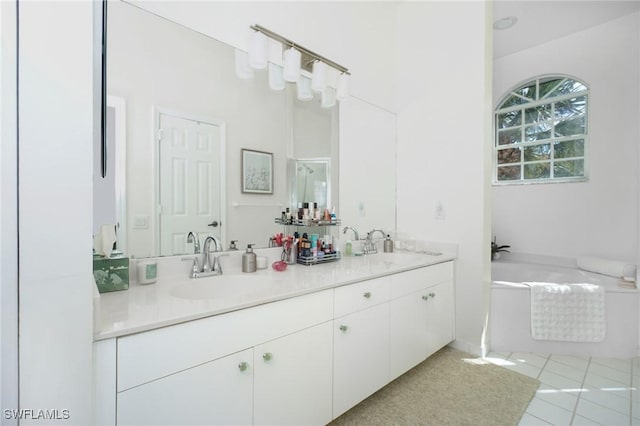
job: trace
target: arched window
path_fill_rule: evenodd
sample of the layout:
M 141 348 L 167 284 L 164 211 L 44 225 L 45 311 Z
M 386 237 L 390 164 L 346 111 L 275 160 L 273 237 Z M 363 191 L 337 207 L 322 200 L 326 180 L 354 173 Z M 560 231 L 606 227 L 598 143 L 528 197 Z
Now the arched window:
M 573 181 L 585 179 L 585 155 L 587 143 L 587 111 L 589 90 L 586 84 L 574 78 L 562 76 L 547 76 L 537 78 L 519 86 L 505 95 L 495 111 L 494 183 L 528 183 L 556 181 Z

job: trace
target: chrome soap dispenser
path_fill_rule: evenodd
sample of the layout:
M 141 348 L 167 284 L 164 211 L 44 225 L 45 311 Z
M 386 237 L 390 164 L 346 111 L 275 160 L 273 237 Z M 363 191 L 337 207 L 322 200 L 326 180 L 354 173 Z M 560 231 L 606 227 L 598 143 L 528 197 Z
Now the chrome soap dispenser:
M 242 256 L 242 272 L 249 273 L 256 272 L 257 268 L 257 257 L 252 248 L 253 244 L 248 244 L 246 251 Z

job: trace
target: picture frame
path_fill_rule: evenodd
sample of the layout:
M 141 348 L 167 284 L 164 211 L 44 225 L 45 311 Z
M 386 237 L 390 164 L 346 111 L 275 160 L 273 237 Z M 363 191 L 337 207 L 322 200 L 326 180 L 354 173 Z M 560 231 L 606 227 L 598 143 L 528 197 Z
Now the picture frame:
M 268 152 L 254 150 L 241 148 L 242 193 L 257 194 L 273 194 L 273 154 Z

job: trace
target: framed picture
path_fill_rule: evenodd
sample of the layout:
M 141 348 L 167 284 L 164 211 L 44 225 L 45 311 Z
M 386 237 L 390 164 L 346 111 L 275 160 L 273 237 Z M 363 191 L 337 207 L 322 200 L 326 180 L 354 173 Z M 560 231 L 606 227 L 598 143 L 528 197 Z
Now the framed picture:
M 273 154 L 271 153 L 246 149 L 242 149 L 242 193 L 269 194 L 273 194 Z

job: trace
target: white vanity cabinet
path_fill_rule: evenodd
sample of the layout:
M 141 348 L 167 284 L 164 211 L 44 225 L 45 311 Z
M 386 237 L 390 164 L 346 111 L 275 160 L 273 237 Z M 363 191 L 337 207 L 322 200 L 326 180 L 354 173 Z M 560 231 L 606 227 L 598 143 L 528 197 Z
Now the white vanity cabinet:
M 324 425 L 332 420 L 332 342 L 333 334 L 331 321 L 295 333 L 254 347 L 254 425 Z
M 422 268 L 390 276 L 391 300 L 389 304 L 390 356 L 390 379 L 394 379 L 410 369 L 453 340 L 454 297 L 453 284 L 453 262 L 448 262 L 426 268 Z
M 248 349 L 168 376 L 119 393 L 117 399 L 117 425 L 210 425 L 214 424 L 225 425 L 248 425 L 252 423 L 253 387 L 252 367 L 253 357 L 253 349 Z
M 141 425 L 325 425 L 453 340 L 454 296 L 452 260 L 438 264 L 419 267 L 286 299 L 96 342 L 96 424 Z
M 335 318 L 333 322 L 334 342 L 333 348 L 334 358 L 333 387 L 333 415 L 337 417 L 388 383 L 389 341 L 389 277 L 383 277 L 335 289 Z

